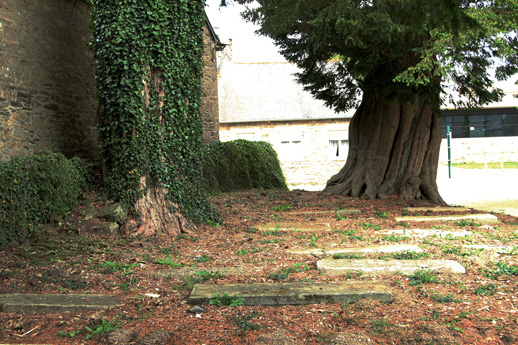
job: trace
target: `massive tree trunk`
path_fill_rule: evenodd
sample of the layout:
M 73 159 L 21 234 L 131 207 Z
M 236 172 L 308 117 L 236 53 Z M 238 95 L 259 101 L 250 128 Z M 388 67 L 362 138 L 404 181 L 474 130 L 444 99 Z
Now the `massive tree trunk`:
M 147 184 L 147 189 L 142 198 L 140 198 L 134 206 L 135 212 L 139 217 L 135 219 L 128 221 L 122 228 L 123 233 L 132 237 L 139 237 L 163 236 L 175 238 L 182 233 L 191 234 L 196 229 L 193 223 L 187 220 L 180 212 L 177 205 L 175 204 L 166 197 L 168 190 L 160 183 L 156 181 L 149 181 L 150 177 L 141 177 L 141 187 L 144 188 Z
M 128 222 L 122 228 L 122 232 L 127 235 L 134 237 L 139 236 L 145 237 L 158 236 L 177 237 L 181 233 L 190 233 L 196 230 L 195 225 L 184 217 L 180 212 L 177 204 L 173 203 L 167 196 L 168 190 L 159 179 L 148 173 L 140 178 L 139 190 L 145 191 L 142 197 L 138 200 L 134 206 L 135 214 L 139 217 Z M 162 109 L 164 104 L 163 99 L 165 95 L 162 72 L 158 69 L 153 69 L 149 68 L 147 78 L 143 78 L 143 94 L 145 102 L 144 107 L 146 116 L 143 121 L 155 122 L 159 129 L 163 124 L 163 116 Z M 158 144 L 153 148 L 148 146 L 148 151 L 154 149 L 159 153 L 160 160 L 162 164 L 170 164 L 165 160 L 162 150 L 162 145 Z M 159 141 L 165 141 L 164 135 L 159 134 Z M 151 152 L 147 152 L 148 157 L 152 156 Z
M 436 203 L 445 204 L 438 191 L 436 180 L 441 137 L 439 114 L 426 100 L 418 98 L 412 101 L 403 101 L 396 99 L 387 100 L 383 97 L 375 97 L 364 94 L 361 104 L 351 120 L 349 131 L 349 153 L 345 166 L 327 182 L 324 192 L 355 197 L 363 196 L 365 199 L 388 198 L 392 195 L 398 195 L 400 199 L 405 200 L 425 198 Z

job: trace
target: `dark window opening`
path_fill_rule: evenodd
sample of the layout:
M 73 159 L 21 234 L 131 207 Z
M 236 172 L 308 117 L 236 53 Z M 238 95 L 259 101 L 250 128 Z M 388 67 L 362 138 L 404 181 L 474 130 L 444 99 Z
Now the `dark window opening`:
M 467 110 L 451 111 L 442 111 L 441 120 L 442 137 L 447 138 L 447 126 L 449 126 L 452 134 L 452 138 L 470 138 L 491 137 L 514 136 L 518 136 L 518 110 L 515 108 L 504 108 L 500 109 L 484 109 L 468 111 Z

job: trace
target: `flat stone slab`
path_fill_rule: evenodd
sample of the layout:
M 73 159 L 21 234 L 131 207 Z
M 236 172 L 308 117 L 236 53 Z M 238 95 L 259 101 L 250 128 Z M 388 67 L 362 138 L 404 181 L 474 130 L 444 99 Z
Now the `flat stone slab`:
M 473 235 L 473 232 L 466 230 L 456 230 L 456 231 L 436 229 L 408 229 L 404 230 L 398 229 L 394 229 L 390 230 L 380 230 L 376 231 L 377 234 L 388 235 L 394 234 L 395 235 L 404 235 L 410 237 L 416 237 L 420 238 L 437 236 L 440 237 L 450 236 L 455 237 L 462 237 L 469 236 Z
M 224 275 L 238 275 L 249 274 L 249 273 L 262 270 L 261 268 L 241 267 L 221 267 L 211 268 L 189 267 L 183 267 L 183 268 L 163 270 L 159 271 L 151 272 L 149 273 L 160 278 L 181 277 L 188 275 L 192 275 L 200 271 L 215 272 L 219 272 Z
M 350 271 L 362 271 L 363 273 L 380 274 L 387 275 L 400 273 L 407 274 L 411 274 L 418 270 L 425 269 L 445 271 L 462 274 L 465 273 L 465 268 L 456 261 L 452 260 L 371 260 L 352 260 L 341 259 L 337 260 L 321 260 L 317 261 L 317 270 L 324 274 L 333 275 L 338 275 L 345 274 Z
M 121 303 L 111 295 L 91 294 L 93 295 L 83 294 L 2 294 L 0 297 L 0 312 L 23 313 L 33 314 L 36 313 L 50 313 L 79 312 L 93 310 L 106 309 L 112 307 L 121 305 Z
M 222 297 L 225 293 L 231 296 L 236 296 L 243 299 L 244 305 L 296 305 L 322 303 L 339 303 L 346 302 L 351 303 L 363 299 L 374 299 L 386 302 L 392 301 L 392 293 L 385 286 L 373 283 L 355 282 L 333 282 L 331 283 L 267 283 L 214 285 L 206 284 L 195 285 L 189 298 L 189 303 L 193 305 L 206 304 L 218 294 Z
M 410 212 L 467 212 L 472 210 L 470 208 L 462 207 L 410 207 L 405 209 Z
M 438 216 L 428 216 L 406 217 L 396 217 L 394 221 L 401 222 L 434 222 L 457 221 L 465 220 L 485 224 L 494 223 L 498 222 L 498 218 L 491 214 L 471 214 L 467 215 L 460 215 Z
M 289 253 L 295 254 L 320 255 L 329 254 L 329 255 L 345 253 L 392 253 L 408 251 L 417 252 L 424 252 L 419 246 L 413 245 L 378 245 L 380 246 L 359 247 L 343 248 L 321 249 L 317 248 L 307 249 L 300 249 L 288 250 Z
M 257 229 L 264 232 L 269 231 L 295 232 L 302 232 L 323 231 L 331 231 L 330 223 L 312 223 L 310 227 L 306 224 L 296 223 L 268 223 L 261 226 L 256 226 Z
M 514 246 L 504 246 L 484 245 L 464 245 L 463 248 L 468 249 L 481 249 L 489 251 L 493 251 L 500 254 L 508 254 L 512 252 L 517 253 L 518 253 L 518 248 Z
M 361 210 L 357 209 L 339 209 L 335 210 L 331 210 L 311 211 L 307 211 L 299 212 L 295 211 L 285 212 L 288 214 L 298 215 L 305 214 L 334 214 L 339 213 L 340 215 L 355 214 L 361 214 L 362 212 Z

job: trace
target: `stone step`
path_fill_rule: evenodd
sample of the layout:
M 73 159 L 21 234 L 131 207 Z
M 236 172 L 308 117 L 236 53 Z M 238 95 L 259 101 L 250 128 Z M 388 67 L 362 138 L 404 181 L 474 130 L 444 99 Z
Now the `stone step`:
M 288 252 L 292 254 L 311 255 L 315 255 L 320 256 L 325 254 L 329 255 L 345 253 L 392 253 L 408 251 L 417 252 L 424 252 L 419 246 L 415 245 L 378 245 L 380 246 L 358 247 L 342 248 L 322 249 L 318 248 L 306 249 L 296 249 L 288 250 Z
M 410 207 L 405 209 L 407 210 L 405 211 L 412 212 L 468 212 L 472 210 L 470 208 L 462 207 Z
M 255 228 L 263 232 L 269 231 L 290 232 L 303 232 L 324 231 L 331 231 L 330 223 L 312 223 L 308 227 L 308 224 L 302 223 L 268 223 L 264 225 L 256 226 Z
M 152 271 L 148 273 L 156 276 L 160 278 L 166 279 L 172 277 L 179 278 L 188 275 L 192 275 L 200 271 L 214 272 L 219 272 L 223 275 L 239 275 L 250 274 L 254 272 L 260 271 L 263 269 L 259 267 L 184 267 L 176 269 L 171 269 L 156 271 Z
M 338 213 L 343 216 L 343 215 L 360 214 L 362 213 L 362 211 L 358 209 L 338 209 L 337 210 L 333 210 L 311 211 L 292 211 L 286 212 L 283 214 L 290 215 L 306 215 L 304 214 L 311 215 L 315 214 L 317 215 L 321 215 L 334 214 Z
M 406 217 L 396 217 L 394 221 L 401 222 L 434 222 L 463 221 L 461 220 L 472 221 L 477 223 L 486 224 L 494 223 L 498 222 L 498 218 L 494 215 L 490 214 L 470 214 L 468 215 L 460 215 L 438 216 L 428 216 Z
M 420 238 L 437 236 L 440 237 L 450 236 L 457 237 L 462 237 L 469 236 L 473 235 L 473 232 L 466 230 L 452 230 L 430 229 L 404 229 L 406 230 L 398 229 L 392 229 L 390 230 L 380 230 L 376 231 L 377 234 L 386 235 L 402 235 L 410 237 L 416 237 Z
M 122 305 L 112 295 L 94 294 L 90 295 L 86 294 L 2 294 L 0 297 L 0 312 L 25 313 L 51 313 L 74 312 L 79 312 L 91 310 L 106 309 L 112 307 Z
M 189 298 L 189 303 L 193 305 L 206 304 L 218 294 L 221 296 L 228 293 L 228 296 L 236 296 L 243 299 L 244 305 L 296 305 L 322 303 L 339 303 L 346 302 L 351 303 L 363 299 L 374 299 L 389 303 L 392 299 L 392 293 L 385 286 L 373 283 L 355 282 L 333 282 L 331 283 L 265 283 L 243 284 L 227 284 L 219 285 L 205 284 L 195 285 Z
M 481 249 L 489 251 L 493 251 L 500 254 L 510 254 L 511 252 L 516 253 L 518 253 L 518 247 L 514 246 L 505 246 L 485 245 L 463 245 L 462 247 L 466 249 Z
M 452 260 L 361 260 L 352 260 L 340 259 L 338 260 L 328 259 L 317 261 L 317 268 L 321 273 L 331 275 L 340 275 L 352 271 L 361 271 L 362 273 L 379 274 L 387 275 L 400 273 L 407 274 L 411 274 L 418 270 L 424 269 L 428 269 L 436 271 L 446 271 L 460 274 L 465 273 L 465 268 L 456 261 Z

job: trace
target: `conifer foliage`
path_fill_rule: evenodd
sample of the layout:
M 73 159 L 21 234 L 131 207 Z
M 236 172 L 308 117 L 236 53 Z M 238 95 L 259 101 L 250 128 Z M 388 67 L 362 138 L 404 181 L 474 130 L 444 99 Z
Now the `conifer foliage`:
M 446 99 L 446 85 L 461 96 L 448 99 L 459 107 L 475 107 L 499 100 L 503 95 L 502 91 L 493 87 L 494 79 L 505 80 L 518 72 L 518 1 L 513 0 L 257 0 L 244 14 L 245 18 L 260 25 L 259 33 L 271 37 L 287 60 L 296 63 L 300 69 L 297 80 L 317 98 L 338 111 L 356 109 L 349 131 L 350 151 L 344 168 L 329 180 L 325 190 L 330 193 L 364 197 L 368 199 L 381 198 L 397 195 L 402 199 L 426 198 L 435 202 L 444 202 L 437 191 L 436 178 L 441 135 L 439 109 Z M 254 0 L 233 0 L 244 5 Z

